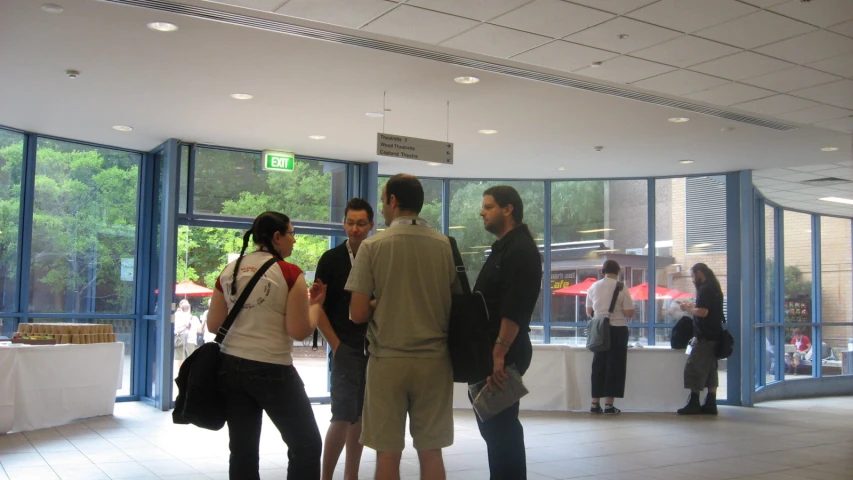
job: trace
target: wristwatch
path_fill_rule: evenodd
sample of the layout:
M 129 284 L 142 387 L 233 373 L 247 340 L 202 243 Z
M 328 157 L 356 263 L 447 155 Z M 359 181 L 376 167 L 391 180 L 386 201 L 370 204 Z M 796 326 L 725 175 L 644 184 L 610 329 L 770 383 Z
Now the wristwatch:
M 512 344 L 511 343 L 506 341 L 499 337 L 497 337 L 495 343 L 496 345 L 500 345 L 510 348 Z

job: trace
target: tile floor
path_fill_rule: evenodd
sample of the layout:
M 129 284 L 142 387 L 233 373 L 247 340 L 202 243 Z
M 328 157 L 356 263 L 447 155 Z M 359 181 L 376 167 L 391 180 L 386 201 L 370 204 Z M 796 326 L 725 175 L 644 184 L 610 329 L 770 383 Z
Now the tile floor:
M 764 403 L 755 408 L 722 407 L 718 418 L 698 417 L 683 418 L 672 414 L 627 413 L 617 417 L 592 416 L 585 413 L 524 413 L 530 479 L 659 479 L 846 480 L 853 479 L 853 396 Z M 210 432 L 188 426 L 172 425 L 170 415 L 139 403 L 118 403 L 113 416 L 95 418 L 55 428 L 0 436 L 0 480 L 39 479 L 227 479 L 228 455 L 226 431 Z M 456 410 L 456 443 L 444 453 L 449 479 L 489 479 L 484 445 L 470 411 Z M 266 420 L 261 445 L 261 479 L 286 479 L 286 450 L 272 425 Z M 403 453 L 402 478 L 417 478 L 418 468 L 415 452 L 410 447 Z M 375 457 L 367 450 L 362 463 L 362 478 L 372 478 Z M 328 406 L 314 407 L 323 435 L 330 414 Z

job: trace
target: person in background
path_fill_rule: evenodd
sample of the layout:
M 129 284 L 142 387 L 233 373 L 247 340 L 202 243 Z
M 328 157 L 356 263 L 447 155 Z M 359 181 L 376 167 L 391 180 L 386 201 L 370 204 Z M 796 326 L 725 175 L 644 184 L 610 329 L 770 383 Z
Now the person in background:
M 716 392 L 719 382 L 717 369 L 716 346 L 723 328 L 723 294 L 720 284 L 712 270 L 705 263 L 697 263 L 691 269 L 692 280 L 697 290 L 696 304 L 685 302 L 681 304 L 681 309 L 694 316 L 694 337 L 690 343 L 692 347 L 684 369 L 684 387 L 691 391 L 687 405 L 676 412 L 681 415 L 704 414 L 717 415 Z M 700 406 L 699 395 L 704 388 L 708 389 L 704 404 Z
M 193 326 L 191 308 L 190 304 L 186 299 L 182 299 L 179 303 L 178 309 L 174 315 L 174 375 L 177 375 L 183 362 L 195 348 L 190 349 L 188 342 L 190 341 L 190 333 Z M 193 333 L 192 340 L 195 338 Z
M 610 415 L 617 415 L 622 411 L 614 406 L 614 398 L 624 398 L 627 364 L 627 354 L 629 337 L 628 320 L 634 313 L 634 304 L 629 292 L 624 286 L 618 294 L 612 315 L 609 311 L 621 269 L 620 265 L 615 260 L 605 260 L 602 270 L 604 277 L 589 287 L 586 303 L 587 314 L 592 318 L 610 317 L 610 330 L 611 346 L 609 350 L 594 353 L 592 366 L 591 381 L 592 402 L 590 412 L 596 414 L 604 413 Z M 605 405 L 602 410 L 599 400 L 605 396 Z
M 349 310 L 351 295 L 344 288 L 361 245 L 374 226 L 372 206 L 365 199 L 355 198 L 346 203 L 344 225 L 347 237 L 346 242 L 324 253 L 319 260 L 314 281 L 326 285 L 326 296 L 318 323 L 319 328 L 330 347 L 331 407 L 332 417 L 324 442 L 322 479 L 332 480 L 335 469 L 342 450 L 346 445 L 346 456 L 344 472 L 344 480 L 357 480 L 363 446 L 359 443 L 366 377 L 367 361 L 365 342 L 367 324 L 356 324 L 350 319 Z
M 508 378 L 504 367 L 514 365 L 523 376 L 532 361 L 532 349 L 529 324 L 542 287 L 542 258 L 528 226 L 523 223 L 524 205 L 518 192 L 513 187 L 501 185 L 489 188 L 483 193 L 481 215 L 485 229 L 497 237 L 490 254 L 479 274 L 473 290 L 482 293 L 487 305 L 489 317 L 495 322 L 489 327 L 494 329 L 493 372 L 487 379 L 488 388 L 502 388 L 502 382 Z M 527 478 L 526 457 L 523 427 L 518 417 L 520 403 L 516 403 L 484 422 L 475 416 L 481 435 L 486 442 L 491 479 L 521 480 Z
M 205 343 L 215 341 L 216 334 L 208 330 L 207 324 L 207 320 L 212 297 L 207 299 L 207 307 L 200 317 L 202 325 L 201 329 L 202 331 L 198 345 L 200 346 Z
M 797 373 L 797 368 L 807 356 L 812 345 L 809 337 L 803 334 L 800 328 L 795 328 L 792 333 L 791 343 L 797 350 L 791 354 L 786 354 L 786 373 Z
M 224 399 L 230 444 L 229 478 L 233 480 L 259 480 L 259 446 L 263 416 L 265 412 L 278 430 L 288 447 L 288 480 L 315 480 L 320 478 L 320 462 L 322 442 L 312 409 L 302 381 L 292 363 L 293 340 L 302 340 L 310 336 L 316 325 L 316 314 L 309 310 L 308 289 L 301 268 L 282 260 L 291 255 L 296 241 L 292 224 L 287 216 L 277 212 L 264 212 L 255 219 L 251 229 L 244 234 L 240 257 L 227 265 L 217 280 L 207 319 L 207 327 L 210 332 L 218 331 L 243 289 L 262 265 L 272 258 L 277 260 L 260 279 L 222 342 L 219 375 L 220 389 Z M 325 296 L 325 287 L 320 284 L 311 287 L 310 308 L 319 308 Z M 256 247 L 254 252 L 244 255 L 251 239 Z

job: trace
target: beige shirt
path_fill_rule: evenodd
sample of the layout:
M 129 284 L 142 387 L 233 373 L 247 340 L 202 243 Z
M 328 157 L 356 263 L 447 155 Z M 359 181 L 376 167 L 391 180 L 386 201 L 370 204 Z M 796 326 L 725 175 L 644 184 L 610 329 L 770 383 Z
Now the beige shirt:
M 447 334 L 451 302 L 451 287 L 456 275 L 450 244 L 447 237 L 431 229 L 424 220 L 413 217 L 398 217 L 389 228 L 362 242 L 346 285 L 346 290 L 370 296 L 375 295 L 377 307 L 368 325 L 369 353 L 378 357 L 437 358 L 448 355 Z

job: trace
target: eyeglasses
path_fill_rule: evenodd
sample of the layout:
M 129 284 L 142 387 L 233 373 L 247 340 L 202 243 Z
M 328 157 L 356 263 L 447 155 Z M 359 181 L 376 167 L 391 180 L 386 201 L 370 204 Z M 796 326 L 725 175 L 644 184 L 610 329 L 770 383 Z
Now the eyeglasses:
M 348 221 L 343 224 L 347 227 L 351 228 L 356 226 L 360 228 L 365 228 L 369 226 L 369 222 L 354 222 Z
M 292 230 L 288 231 L 286 231 L 285 234 L 290 234 L 295 240 L 296 236 L 296 235 L 294 231 Z

